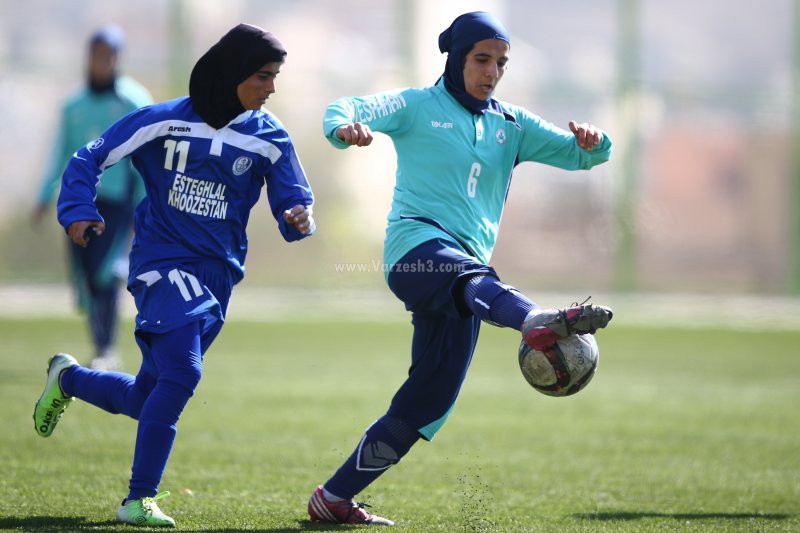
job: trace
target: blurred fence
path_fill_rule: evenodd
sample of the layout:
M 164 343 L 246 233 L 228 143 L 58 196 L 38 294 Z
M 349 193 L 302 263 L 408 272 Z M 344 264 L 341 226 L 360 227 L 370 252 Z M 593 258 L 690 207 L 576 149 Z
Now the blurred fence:
M 0 144 L 0 247 L 0 284 L 63 280 L 63 233 L 54 222 L 36 230 L 27 223 L 63 98 L 81 86 L 86 36 L 99 25 L 115 21 L 126 30 L 127 44 L 122 57 L 123 70 L 148 85 L 158 101 L 185 94 L 191 64 L 230 27 L 243 20 L 277 32 L 290 52 L 275 95 L 268 103 L 290 130 L 317 196 L 318 235 L 304 243 L 284 245 L 261 203 L 251 222 L 248 284 L 377 288 L 383 281 L 380 263 L 384 223 L 393 185 L 394 157 L 389 140 L 381 139 L 367 150 L 334 151 L 321 136 L 321 118 L 325 105 L 339 96 L 435 82 L 445 63 L 436 46 L 437 35 L 458 14 L 475 8 L 495 11 L 512 33 L 511 63 L 496 97 L 524 106 L 563 128 L 570 119 L 593 122 L 607 130 L 616 143 L 613 161 L 590 172 L 567 173 L 538 165 L 524 164 L 516 170 L 493 264 L 510 283 L 538 289 L 612 290 L 616 288 L 685 292 L 784 293 L 791 284 L 795 206 L 792 129 L 794 0 L 767 0 L 757 4 L 710 1 L 600 0 L 591 3 L 514 0 L 485 2 L 379 0 L 375 1 L 141 0 L 137 2 L 0 0 L 0 119 L 4 142 Z

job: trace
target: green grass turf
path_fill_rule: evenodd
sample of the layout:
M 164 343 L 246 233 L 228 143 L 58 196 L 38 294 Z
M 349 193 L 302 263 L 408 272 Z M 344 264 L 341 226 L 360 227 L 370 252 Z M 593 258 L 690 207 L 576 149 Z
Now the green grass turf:
M 485 325 L 472 368 L 451 419 L 432 443 L 420 442 L 409 455 L 362 494 L 375 512 L 398 521 L 397 531 L 539 531 L 543 532 L 696 531 L 800 531 L 800 332 L 741 332 L 695 329 L 645 329 L 617 325 L 597 334 L 602 353 L 598 375 L 584 391 L 570 398 L 548 398 L 527 387 L 516 363 L 517 334 Z M 306 501 L 314 487 L 328 478 L 357 442 L 364 428 L 383 413 L 408 366 L 409 323 L 322 322 L 309 324 L 241 322 L 230 321 L 207 356 L 204 378 L 180 421 L 177 441 L 161 487 L 173 493 L 161 506 L 184 531 L 322 531 L 342 529 L 307 522 Z M 87 338 L 83 323 L 76 319 L 0 320 L 0 529 L 31 531 L 132 531 L 112 522 L 116 507 L 126 492 L 136 423 L 79 402 L 72 406 L 51 438 L 43 440 L 34 433 L 30 412 L 44 382 L 46 357 L 56 351 L 69 351 L 85 361 Z M 121 332 L 126 365 L 132 370 L 139 359 L 129 332 Z

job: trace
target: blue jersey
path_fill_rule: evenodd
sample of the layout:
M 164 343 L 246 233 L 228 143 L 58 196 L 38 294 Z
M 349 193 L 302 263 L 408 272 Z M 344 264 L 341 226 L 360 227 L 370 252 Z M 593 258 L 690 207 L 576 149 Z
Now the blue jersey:
M 247 243 L 246 228 L 251 208 L 255 205 L 265 184 L 270 207 L 285 241 L 299 240 L 305 236 L 283 220 L 282 213 L 296 205 L 313 206 L 313 195 L 288 133 L 274 116 L 262 110 L 246 111 L 218 130 L 205 123 L 194 110 L 188 96 L 135 110 L 113 124 L 101 137 L 78 150 L 70 160 L 64 172 L 58 204 L 58 220 L 65 229 L 74 221 L 101 220 L 93 201 L 103 171 L 128 156 L 143 178 L 147 197 L 136 207 L 134 222 L 135 237 L 130 255 L 130 280 L 140 273 L 182 263 L 210 261 L 226 266 L 234 284 L 243 278 Z

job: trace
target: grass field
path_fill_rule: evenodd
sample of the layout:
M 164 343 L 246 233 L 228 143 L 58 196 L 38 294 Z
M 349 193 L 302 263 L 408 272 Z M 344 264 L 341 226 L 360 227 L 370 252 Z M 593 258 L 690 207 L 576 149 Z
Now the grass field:
M 473 366 L 453 415 L 433 443 L 421 442 L 397 465 L 361 495 L 377 513 L 397 521 L 396 531 L 538 531 L 545 532 L 716 531 L 725 532 L 800 531 L 800 331 L 760 333 L 696 329 L 658 329 L 618 325 L 598 334 L 602 356 L 596 379 L 577 396 L 558 399 L 542 396 L 528 387 L 516 366 L 516 334 L 485 325 Z M 366 426 L 383 413 L 407 368 L 410 325 L 403 322 L 320 322 L 301 326 L 286 322 L 246 322 L 231 320 L 207 355 L 204 379 L 180 421 L 177 442 L 161 488 L 173 493 L 161 506 L 184 531 L 330 531 L 344 528 L 308 522 L 305 503 L 314 486 L 324 481 L 350 452 Z M 113 514 L 127 487 L 136 423 L 78 402 L 71 407 L 51 439 L 36 437 L 30 416 L 44 380 L 47 355 L 67 350 L 85 361 L 87 335 L 78 319 L 0 319 L 0 417 L 0 529 L 31 531 L 130 531 L 136 529 L 113 524 Z M 134 370 L 138 358 L 128 332 L 121 333 L 128 370 Z

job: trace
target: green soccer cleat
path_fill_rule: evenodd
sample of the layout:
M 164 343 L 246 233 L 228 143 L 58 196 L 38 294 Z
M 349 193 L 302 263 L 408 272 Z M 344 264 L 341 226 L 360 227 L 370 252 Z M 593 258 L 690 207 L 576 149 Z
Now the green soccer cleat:
M 47 381 L 43 392 L 35 406 L 33 417 L 36 431 L 41 437 L 49 437 L 53 432 L 57 424 L 67 407 L 73 402 L 74 398 L 66 396 L 61 389 L 59 381 L 61 373 L 65 370 L 78 364 L 75 358 L 68 354 L 60 353 L 50 358 L 48 362 Z
M 175 527 L 175 523 L 174 519 L 164 514 L 159 508 L 156 501 L 165 498 L 171 494 L 167 491 L 158 493 L 155 497 L 145 497 L 140 499 L 128 501 L 125 499 L 116 512 L 116 521 L 138 526 L 155 527 Z

